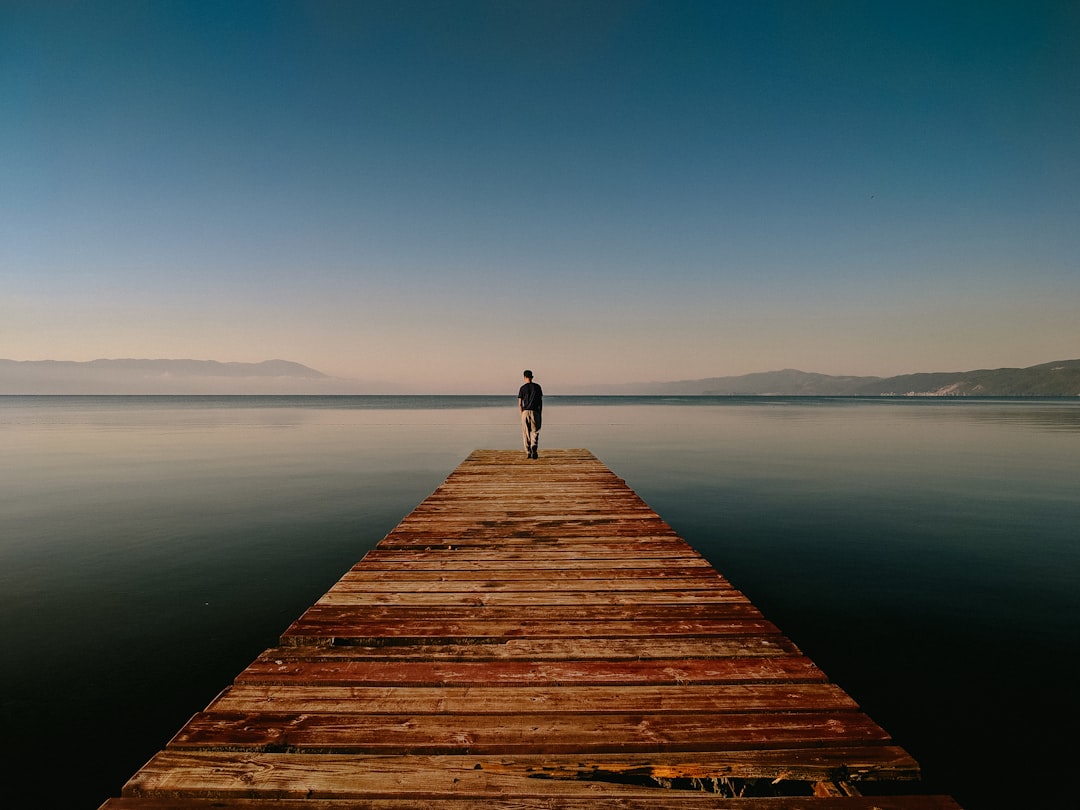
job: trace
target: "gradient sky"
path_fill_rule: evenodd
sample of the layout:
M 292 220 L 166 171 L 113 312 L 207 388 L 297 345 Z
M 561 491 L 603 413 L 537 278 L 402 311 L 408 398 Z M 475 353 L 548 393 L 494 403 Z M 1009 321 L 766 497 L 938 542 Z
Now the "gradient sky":
M 701 2 L 221 2 L 0 0 L 0 356 L 18 360 L 135 357 L 257 361 L 283 357 L 337 376 L 385 382 L 384 389 L 513 394 L 528 366 L 549 393 L 592 382 L 675 380 L 790 368 L 833 374 L 876 374 L 1026 365 L 1080 356 L 1080 4 L 1072 0 Z

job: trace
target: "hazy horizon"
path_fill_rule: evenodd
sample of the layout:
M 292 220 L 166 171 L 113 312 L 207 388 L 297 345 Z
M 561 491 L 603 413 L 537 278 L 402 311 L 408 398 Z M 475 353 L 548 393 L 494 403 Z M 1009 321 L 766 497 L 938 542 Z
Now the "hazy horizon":
M 831 375 L 887 376 L 924 371 L 1017 367 L 1080 356 L 1080 231 L 1074 225 L 1080 205 L 1080 5 L 1064 2 L 713 2 L 453 3 L 159 2 L 103 3 L 4 5 L 0 13 L 0 356 L 21 360 L 151 357 L 253 362 L 281 357 L 339 377 L 413 392 L 513 392 L 526 366 L 552 389 L 746 374 L 787 367 Z
M 354 395 L 426 395 L 499 396 L 512 397 L 515 387 L 490 390 L 468 385 L 468 381 L 449 391 L 384 381 L 364 381 L 327 375 L 317 369 L 280 358 L 253 363 L 225 362 L 201 359 L 102 358 L 83 362 L 66 360 L 22 361 L 0 357 L 0 395 Z M 1073 396 L 1080 393 L 1080 381 L 1076 373 L 1080 359 L 1062 359 L 1037 364 L 1037 375 L 1008 373 L 1033 370 L 1009 368 L 981 369 L 925 369 L 914 374 L 923 381 L 877 375 L 823 375 L 817 372 L 785 368 L 733 376 L 709 375 L 691 380 L 628 380 L 620 383 L 548 388 L 548 395 L 696 396 L 700 394 L 766 396 L 875 396 L 903 394 L 973 395 L 1006 396 Z

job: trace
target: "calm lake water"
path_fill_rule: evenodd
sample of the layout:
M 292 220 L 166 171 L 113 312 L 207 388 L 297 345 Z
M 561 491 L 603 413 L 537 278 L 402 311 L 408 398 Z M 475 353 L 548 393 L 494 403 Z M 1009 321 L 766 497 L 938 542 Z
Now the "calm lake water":
M 1080 402 L 1073 400 L 984 400 L 741 398 L 550 398 L 540 448 L 588 447 L 704 555 L 923 764 L 929 787 L 952 794 L 967 807 L 1072 807 L 1080 624 Z M 316 599 L 435 488 L 472 449 L 520 447 L 515 400 L 511 397 L 0 397 L 0 740 L 6 796 L 35 797 L 44 785 L 60 806 L 97 808 Z

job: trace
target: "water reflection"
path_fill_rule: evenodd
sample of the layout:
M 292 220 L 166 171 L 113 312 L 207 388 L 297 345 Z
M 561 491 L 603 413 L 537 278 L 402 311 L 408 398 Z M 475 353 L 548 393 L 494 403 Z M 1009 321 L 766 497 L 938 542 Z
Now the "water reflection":
M 1043 767 L 1053 753 L 1039 747 L 1040 721 L 1076 705 L 1063 680 L 1080 648 L 1080 402 L 1068 400 L 901 400 L 583 397 L 549 397 L 541 446 L 590 448 L 850 691 L 930 769 L 961 779 L 942 788 L 956 794 L 993 781 L 978 762 L 960 767 L 947 743 L 951 722 L 996 746 L 976 759 L 994 763 L 1005 751 L 983 709 L 1023 697 L 1026 713 L 1009 719 L 1016 739 L 1027 742 L 1006 751 L 1012 761 Z M 4 738 L 21 740 L 20 770 L 34 771 L 33 756 L 77 718 L 89 728 L 115 727 L 122 742 L 87 758 L 81 784 L 100 788 L 70 805 L 99 804 L 298 615 L 478 447 L 518 448 L 520 439 L 513 397 L 438 398 L 319 397 L 213 398 L 4 398 L 0 407 L 0 645 L 16 651 L 0 674 Z M 999 652 L 1044 663 L 1030 672 Z M 43 705 L 62 719 L 42 726 Z

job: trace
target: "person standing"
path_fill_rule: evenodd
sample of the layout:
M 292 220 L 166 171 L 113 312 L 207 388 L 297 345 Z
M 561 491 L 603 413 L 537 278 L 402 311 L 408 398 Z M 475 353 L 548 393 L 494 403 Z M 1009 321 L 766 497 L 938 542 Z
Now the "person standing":
M 518 391 L 518 405 L 521 416 L 523 440 L 528 459 L 538 459 L 538 440 L 541 427 L 542 401 L 543 396 L 541 386 L 533 381 L 533 374 L 531 370 L 525 370 L 523 374 L 525 382 Z

